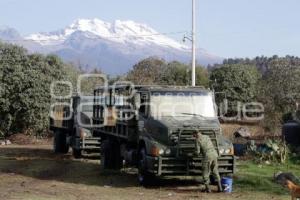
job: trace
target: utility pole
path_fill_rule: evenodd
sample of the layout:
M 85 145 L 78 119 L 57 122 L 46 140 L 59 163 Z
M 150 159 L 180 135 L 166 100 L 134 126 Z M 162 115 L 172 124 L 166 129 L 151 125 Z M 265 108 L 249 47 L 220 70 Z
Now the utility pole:
M 196 3 L 195 1 L 197 0 L 192 0 L 192 86 L 195 86 L 196 84 L 196 52 Z

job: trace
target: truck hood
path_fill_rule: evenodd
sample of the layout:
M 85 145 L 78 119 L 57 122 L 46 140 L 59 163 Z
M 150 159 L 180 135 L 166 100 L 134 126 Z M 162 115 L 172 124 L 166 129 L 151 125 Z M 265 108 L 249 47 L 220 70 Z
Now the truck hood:
M 188 116 L 190 117 L 176 117 L 178 118 L 170 117 L 164 117 L 160 119 L 159 118 L 160 123 L 170 130 L 175 130 L 187 128 L 188 129 L 218 129 L 220 128 L 220 124 L 217 118 L 213 119 L 203 119 L 199 117 L 194 117 Z

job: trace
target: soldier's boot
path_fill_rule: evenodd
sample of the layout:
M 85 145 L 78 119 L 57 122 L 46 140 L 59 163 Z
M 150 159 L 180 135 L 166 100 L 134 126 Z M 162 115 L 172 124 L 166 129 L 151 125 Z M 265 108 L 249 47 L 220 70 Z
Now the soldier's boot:
M 223 190 L 222 185 L 220 181 L 218 181 L 218 192 L 223 192 Z
M 211 193 L 211 191 L 208 184 L 205 184 L 205 192 L 207 193 Z

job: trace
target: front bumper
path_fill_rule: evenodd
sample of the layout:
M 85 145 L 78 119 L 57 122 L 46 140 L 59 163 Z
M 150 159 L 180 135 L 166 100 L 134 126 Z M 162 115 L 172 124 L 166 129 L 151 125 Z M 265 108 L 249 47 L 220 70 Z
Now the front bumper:
M 148 172 L 155 175 L 160 176 L 202 176 L 202 162 L 203 158 L 199 157 L 183 157 L 179 158 L 173 157 L 166 157 L 158 156 L 160 157 L 147 156 L 147 162 Z M 224 176 L 234 174 L 235 170 L 235 157 L 231 155 L 225 155 L 227 156 L 222 156 L 218 158 L 218 162 L 219 172 L 221 176 Z
M 73 148 L 86 151 L 100 151 L 100 144 L 101 146 L 100 138 L 90 137 L 91 138 L 86 137 L 88 138 L 82 138 L 84 139 L 79 138 L 75 138 L 73 144 Z

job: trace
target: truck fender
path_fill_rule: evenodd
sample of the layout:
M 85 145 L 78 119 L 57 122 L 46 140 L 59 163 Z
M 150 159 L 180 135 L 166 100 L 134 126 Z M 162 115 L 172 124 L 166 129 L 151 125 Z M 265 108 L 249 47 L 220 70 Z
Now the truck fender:
M 74 129 L 74 136 L 76 137 L 80 137 L 80 127 L 79 126 L 75 126 Z
M 153 142 L 150 138 L 144 137 L 142 138 L 140 138 L 139 145 L 139 149 L 138 147 L 139 151 L 140 151 L 142 147 L 145 147 L 146 153 L 146 154 L 150 154 L 151 149 Z

